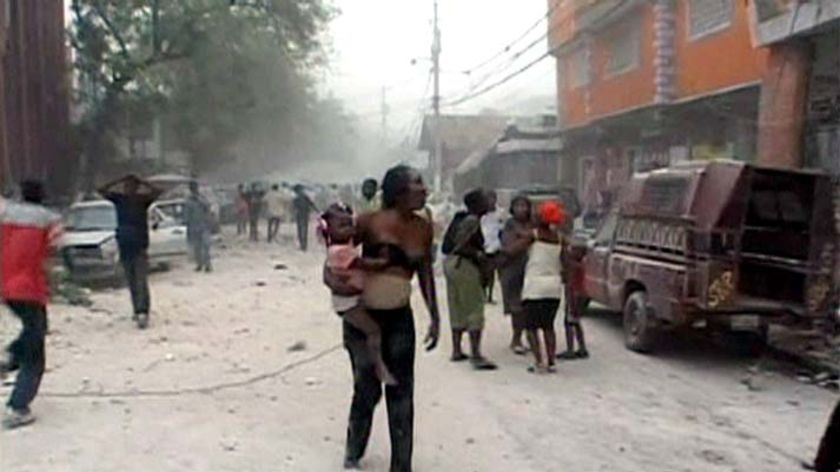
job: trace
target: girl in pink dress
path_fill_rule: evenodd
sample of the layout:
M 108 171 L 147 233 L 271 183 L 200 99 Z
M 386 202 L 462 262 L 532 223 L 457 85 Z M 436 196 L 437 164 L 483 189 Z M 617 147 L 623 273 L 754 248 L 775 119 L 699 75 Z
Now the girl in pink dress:
M 324 238 L 327 245 L 327 267 L 337 276 L 343 278 L 345 283 L 353 289 L 353 293 L 332 293 L 332 303 L 336 312 L 353 326 L 365 333 L 370 354 L 380 380 L 387 385 L 396 385 L 397 382 L 386 366 L 382 356 L 381 328 L 367 311 L 361 299 L 364 288 L 365 272 L 382 270 L 388 266 L 388 259 L 363 258 L 355 239 L 355 224 L 352 212 L 348 207 L 336 204 L 330 207 L 322 216 L 325 227 L 323 228 Z

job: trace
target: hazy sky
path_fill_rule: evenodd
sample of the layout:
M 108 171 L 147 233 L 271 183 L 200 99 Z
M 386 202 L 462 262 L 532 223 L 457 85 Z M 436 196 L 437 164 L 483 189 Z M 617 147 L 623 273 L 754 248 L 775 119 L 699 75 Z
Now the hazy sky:
M 390 135 L 408 135 L 422 109 L 430 107 L 432 91 L 431 84 L 427 88 L 430 66 L 433 6 L 433 0 L 336 0 L 343 13 L 332 25 L 331 33 L 334 51 L 334 62 L 328 78 L 328 87 L 356 113 L 372 123 L 378 124 L 380 119 L 381 88 L 386 85 L 388 102 L 391 109 Z M 468 76 L 464 71 L 475 67 L 498 53 L 546 15 L 547 0 L 440 0 L 440 21 L 442 32 L 442 95 L 444 101 L 463 96 L 484 79 L 486 86 L 515 71 L 546 51 L 547 43 L 543 40 L 511 64 L 514 54 L 541 38 L 546 32 L 545 22 L 499 58 Z M 549 58 L 526 73 L 481 98 L 444 112 L 474 112 L 486 108 L 502 109 L 534 96 L 543 96 L 549 109 L 555 90 L 554 58 Z

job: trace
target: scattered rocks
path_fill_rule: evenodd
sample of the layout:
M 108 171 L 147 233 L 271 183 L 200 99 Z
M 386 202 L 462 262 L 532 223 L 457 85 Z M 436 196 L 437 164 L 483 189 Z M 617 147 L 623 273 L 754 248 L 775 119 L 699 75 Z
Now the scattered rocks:
M 228 438 L 220 440 L 220 445 L 224 451 L 229 452 L 233 452 L 237 450 L 238 446 L 238 441 L 234 438 Z
M 287 350 L 289 352 L 301 352 L 306 350 L 307 349 L 307 345 L 305 341 L 297 341 L 297 342 L 290 346 Z
M 469 445 L 474 445 L 476 442 L 474 438 L 467 438 L 466 440 L 466 444 Z
M 828 372 L 822 372 L 815 374 L 802 371 L 797 374 L 797 380 L 803 384 L 814 385 L 834 391 L 840 391 L 840 378 L 838 375 Z
M 283 271 L 288 270 L 288 266 L 284 264 L 275 264 L 274 266 L 274 270 L 277 271 Z
M 747 387 L 748 390 L 755 392 L 764 391 L 766 388 L 764 381 L 762 377 L 757 375 L 749 375 L 741 380 L 741 384 Z
M 305 379 L 305 384 L 308 386 L 315 386 L 320 384 L 321 383 L 319 379 L 313 377 L 309 377 Z
M 263 287 L 267 286 L 267 282 L 263 280 L 257 280 L 254 285 L 257 287 Z
M 728 465 L 730 461 L 728 459 L 724 454 L 718 451 L 710 450 L 704 450 L 697 453 L 698 457 L 702 459 L 711 464 L 718 465 Z
M 171 353 L 167 353 L 165 356 L 165 360 L 168 362 L 172 362 L 175 361 L 175 355 Z

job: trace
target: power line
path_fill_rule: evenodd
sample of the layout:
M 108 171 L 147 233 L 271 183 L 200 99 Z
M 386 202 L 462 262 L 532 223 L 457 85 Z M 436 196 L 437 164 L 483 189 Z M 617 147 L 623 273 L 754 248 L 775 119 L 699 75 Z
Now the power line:
M 443 105 L 450 107 L 456 106 L 479 97 L 505 84 L 534 67 L 551 55 L 552 51 L 548 50 L 537 58 L 514 72 L 495 82 L 490 85 L 468 94 Z M 516 58 L 520 57 L 526 52 L 538 44 L 556 30 L 563 22 L 558 22 L 547 31 L 545 35 L 530 44 L 526 49 L 522 50 Z M 608 17 L 627 3 L 622 1 L 617 3 L 611 8 L 600 16 L 596 21 Z
M 551 55 L 551 51 L 547 51 L 536 59 L 514 72 L 506 76 L 502 79 L 492 84 L 477 91 L 445 104 L 446 107 L 453 107 L 479 97 L 505 84 L 538 64 Z
M 532 42 L 523 49 L 515 53 L 508 61 L 508 62 L 494 69 L 477 82 L 471 85 L 470 91 L 475 90 L 488 82 L 490 79 L 511 67 L 514 63 L 528 52 L 542 42 L 547 39 L 549 33 L 547 32 L 539 38 Z
M 534 40 L 522 49 L 516 52 L 506 63 L 495 68 L 476 83 L 471 85 L 467 94 L 469 95 L 480 87 L 485 84 L 495 76 L 503 72 L 512 66 L 519 59 L 531 50 L 548 39 L 550 35 L 565 24 L 565 19 L 574 15 L 574 11 L 569 11 L 565 17 L 552 26 L 543 34 L 538 38 Z M 619 3 L 603 15 L 604 18 L 612 13 L 624 3 Z M 551 9 L 549 15 L 553 13 L 555 9 L 560 5 L 558 1 Z M 531 68 L 527 66 L 526 70 Z
M 474 66 L 463 71 L 463 73 L 469 75 L 478 70 L 486 66 L 505 54 L 510 52 L 511 48 L 527 37 L 528 35 L 541 25 L 544 20 L 550 19 L 552 14 L 558 9 L 561 3 L 561 0 L 554 0 L 552 6 L 546 14 L 541 16 L 538 20 L 523 33 L 514 40 L 509 43 L 501 50 L 489 58 Z

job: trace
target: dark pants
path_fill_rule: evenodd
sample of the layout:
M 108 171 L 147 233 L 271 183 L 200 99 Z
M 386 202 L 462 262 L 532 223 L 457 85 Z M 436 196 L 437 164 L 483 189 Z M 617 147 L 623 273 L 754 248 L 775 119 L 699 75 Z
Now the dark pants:
M 297 214 L 296 217 L 296 221 L 298 237 L 299 244 L 302 251 L 306 251 L 308 248 L 309 224 L 309 214 Z
M 239 216 L 237 222 L 237 235 L 244 235 L 246 232 L 248 224 L 247 218 L 246 218 Z
M 385 387 L 391 444 L 391 472 L 411 472 L 413 441 L 413 405 L 415 334 L 412 312 L 409 306 L 398 310 L 382 311 L 370 311 L 372 317 L 380 324 L 382 331 L 382 352 L 384 361 L 398 382 L 398 385 Z M 347 434 L 346 459 L 359 460 L 364 456 L 370 435 L 374 411 L 382 396 L 382 385 L 376 373 L 363 332 L 344 322 L 344 342 L 352 364 L 354 380 L 354 392 Z
M 121 258 L 128 286 L 131 296 L 134 314 L 149 314 L 150 310 L 150 296 L 148 282 L 149 264 L 146 250 L 140 251 L 125 251 L 121 254 Z
M 249 224 L 250 228 L 249 230 L 250 234 L 250 240 L 255 242 L 259 241 L 259 215 L 255 216 L 251 216 Z
M 27 411 L 38 391 L 45 368 L 45 338 L 47 330 L 47 315 L 45 306 L 37 303 L 27 302 L 10 302 L 8 304 L 13 313 L 21 320 L 23 328 L 18 338 L 7 348 L 12 357 L 11 364 L 18 366 L 19 370 L 14 388 L 7 405 L 12 409 L 18 411 Z
M 840 403 L 838 403 L 829 422 L 829 425 L 821 442 L 814 469 L 818 472 L 835 472 L 840 470 Z

